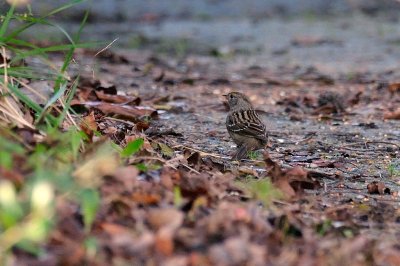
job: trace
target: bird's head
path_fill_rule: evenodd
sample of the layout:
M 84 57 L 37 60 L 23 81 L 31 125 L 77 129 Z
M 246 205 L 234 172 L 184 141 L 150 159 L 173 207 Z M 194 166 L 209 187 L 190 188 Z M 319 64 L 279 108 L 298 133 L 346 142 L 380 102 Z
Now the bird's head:
M 222 95 L 226 97 L 230 110 L 250 109 L 252 109 L 253 108 L 251 103 L 248 97 L 242 93 L 238 92 L 231 92 L 225 95 Z

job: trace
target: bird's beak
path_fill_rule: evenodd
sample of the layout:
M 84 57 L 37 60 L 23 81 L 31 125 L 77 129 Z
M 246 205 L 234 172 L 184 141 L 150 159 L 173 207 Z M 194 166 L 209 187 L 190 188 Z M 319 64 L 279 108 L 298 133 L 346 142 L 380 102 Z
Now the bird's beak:
M 228 95 L 227 94 L 223 94 L 222 96 L 227 97 Z

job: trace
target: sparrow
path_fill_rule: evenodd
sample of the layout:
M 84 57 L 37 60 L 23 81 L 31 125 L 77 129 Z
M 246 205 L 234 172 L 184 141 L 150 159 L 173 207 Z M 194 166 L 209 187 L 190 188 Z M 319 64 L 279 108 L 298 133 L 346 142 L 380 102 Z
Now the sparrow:
M 230 109 L 226 119 L 226 127 L 230 136 L 237 146 L 237 151 L 232 158 L 234 160 L 240 160 L 246 158 L 248 155 L 248 151 L 264 148 L 268 141 L 268 135 L 267 137 L 266 127 L 259 117 L 257 113 L 254 109 L 248 97 L 240 92 L 231 92 L 225 95 Z

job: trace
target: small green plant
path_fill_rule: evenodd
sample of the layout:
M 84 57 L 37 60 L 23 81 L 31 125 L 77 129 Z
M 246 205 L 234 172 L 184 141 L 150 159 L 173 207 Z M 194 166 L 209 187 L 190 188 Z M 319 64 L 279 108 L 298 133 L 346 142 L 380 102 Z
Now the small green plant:
M 4 180 L 0 182 L 0 254 L 6 254 L 11 247 L 16 246 L 37 255 L 40 250 L 38 244 L 46 240 L 48 234 L 53 227 L 55 211 L 54 199 L 57 195 L 77 191 L 78 194 L 80 190 L 72 176 L 73 164 L 78 160 L 76 141 L 71 141 L 72 138 L 81 141 L 81 134 L 75 130 L 66 132 L 54 135 L 50 132 L 46 139 L 46 143 L 37 143 L 30 152 L 29 157 L 22 144 L 11 138 L 2 139 L 0 142 L 0 150 L 6 150 L 12 158 L 19 158 L 18 162 L 14 160 L 1 166 L 6 166 L 9 171 L 17 171 L 19 167 L 19 163 L 23 162 L 24 170 L 29 172 L 24 183 L 18 183 L 14 184 L 10 181 Z M 17 191 L 15 185 L 21 186 Z M 57 143 L 57 145 L 52 145 L 52 143 Z
M 388 172 L 390 177 L 393 177 L 395 173 L 395 165 L 393 164 L 389 164 L 388 167 Z
M 256 159 L 260 158 L 261 155 L 259 151 L 249 151 L 248 153 L 248 157 L 252 160 L 258 160 Z
M 274 199 L 278 199 L 283 197 L 281 191 L 276 188 L 270 181 L 265 179 L 257 180 L 252 179 L 248 179 L 241 182 L 239 180 L 236 184 L 240 187 L 241 187 L 251 195 L 251 196 L 267 205 Z
M 394 163 L 390 163 L 388 166 L 387 171 L 390 177 L 396 177 L 400 176 L 400 172 L 399 165 L 397 165 Z
M 143 172 L 147 172 L 149 169 L 147 165 L 143 163 L 139 163 L 134 166 L 140 171 Z
M 128 157 L 136 153 L 140 150 L 144 143 L 144 139 L 142 138 L 138 138 L 133 141 L 129 142 L 126 146 L 121 152 L 121 156 L 124 157 Z
M 332 221 L 328 219 L 327 219 L 320 223 L 318 224 L 316 228 L 317 233 L 322 236 L 326 235 L 332 227 Z

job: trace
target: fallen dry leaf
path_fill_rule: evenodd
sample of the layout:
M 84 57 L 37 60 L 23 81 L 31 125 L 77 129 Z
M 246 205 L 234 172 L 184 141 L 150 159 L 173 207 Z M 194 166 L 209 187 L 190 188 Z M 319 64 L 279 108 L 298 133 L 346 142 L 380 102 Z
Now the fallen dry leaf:
M 160 230 L 162 228 L 166 227 L 172 229 L 170 230 L 175 230 L 182 224 L 184 217 L 183 213 L 180 211 L 176 209 L 172 208 L 166 208 L 162 209 L 153 209 L 149 211 L 147 219 L 152 228 L 156 230 Z
M 271 178 L 272 183 L 276 186 L 283 191 L 284 194 L 289 198 L 302 193 L 304 189 L 315 189 L 321 187 L 318 181 L 313 181 L 308 171 L 299 166 L 296 166 L 292 168 L 287 170 L 282 169 L 279 165 L 270 158 L 268 153 L 266 151 L 264 154 L 264 160 L 266 164 L 267 172 Z
M 136 192 L 132 194 L 132 200 L 138 203 L 138 204 L 147 205 L 154 205 L 160 202 L 161 198 L 161 196 L 157 194 L 151 193 L 140 192 Z
M 173 253 L 174 249 L 173 232 L 168 228 L 162 228 L 156 233 L 155 242 L 155 250 L 161 254 L 166 256 L 170 256 Z
M 384 183 L 375 181 L 373 181 L 367 185 L 368 192 L 371 194 L 379 194 L 381 195 L 386 194 L 390 194 L 390 188 L 386 187 Z
M 160 177 L 160 181 L 163 186 L 168 189 L 171 190 L 173 189 L 174 184 L 176 184 L 180 182 L 181 176 L 178 170 L 174 169 L 170 167 L 163 167 L 161 171 Z
M 400 255 L 396 246 L 396 245 L 391 246 L 393 247 L 387 247 L 379 249 L 381 250 L 376 250 L 373 255 L 374 258 L 377 263 L 377 265 L 400 265 Z
M 23 175 L 22 174 L 18 172 L 13 170 L 9 170 L 1 166 L 0 167 L 0 177 L 6 179 L 10 181 L 18 188 L 22 185 L 25 179 Z
M 94 134 L 94 131 L 96 131 L 98 126 L 95 120 L 96 121 L 93 110 L 90 114 L 84 117 L 81 122 L 80 125 L 81 130 L 88 136 L 91 142 Z
M 145 131 L 150 127 L 150 123 L 145 121 L 139 121 L 137 122 L 136 123 L 136 128 L 139 132 L 143 132 Z
M 194 152 L 189 150 L 185 150 L 184 155 L 187 161 L 190 166 L 195 168 L 197 171 L 200 167 L 201 161 L 201 156 L 199 152 Z
M 102 103 L 94 107 L 100 110 L 106 114 L 116 115 L 130 119 L 134 121 L 138 120 L 139 117 L 148 116 L 154 119 L 158 116 L 156 110 L 149 107 L 135 107 L 124 105 L 119 105 L 104 103 Z
M 399 120 L 400 118 L 400 108 L 392 112 L 386 112 L 384 115 L 384 119 L 388 119 Z
M 318 98 L 318 108 L 313 111 L 313 114 L 326 114 L 337 113 L 341 113 L 345 112 L 345 102 L 343 96 L 337 93 L 328 91 L 330 92 L 321 93 Z
M 105 222 L 100 224 L 100 228 L 105 232 L 111 235 L 124 234 L 129 234 L 129 228 L 126 227 L 118 224 Z
M 137 178 L 139 174 L 139 170 L 134 166 L 132 166 L 128 165 L 130 166 L 121 167 L 116 170 L 113 176 L 119 181 L 123 183 L 125 187 L 128 191 L 133 189 L 137 183 L 138 179 Z
M 388 84 L 388 88 L 391 93 L 400 92 L 400 82 L 398 82 L 394 83 Z
M 263 265 L 264 259 L 266 255 L 266 251 L 259 245 L 255 245 L 240 237 L 230 237 L 224 241 L 222 245 L 213 245 L 209 250 L 209 256 L 212 263 L 216 265 Z
M 121 95 L 114 95 L 105 93 L 102 91 L 94 91 L 94 92 L 100 101 L 101 100 L 105 102 L 121 104 L 133 106 L 137 106 L 140 105 L 141 101 L 142 100 L 138 97 L 127 96 Z
M 173 236 L 175 232 L 181 225 L 183 221 L 184 217 L 183 213 L 173 208 L 167 208 L 163 209 L 153 209 L 148 212 L 147 220 L 153 229 L 157 230 L 155 241 L 155 249 L 160 253 L 167 256 L 171 255 L 174 250 L 174 245 Z
M 208 175 L 202 174 L 201 175 L 184 172 L 181 171 L 180 174 L 181 178 L 179 184 L 182 194 L 182 196 L 194 199 L 202 195 L 208 195 L 210 191 L 210 183 L 207 176 Z
M 102 102 L 90 102 L 92 101 L 85 102 L 81 102 L 74 99 L 70 105 L 82 105 L 86 106 L 93 107 L 101 111 L 107 115 L 115 115 L 122 118 L 133 121 L 138 121 L 142 117 L 148 116 L 154 119 L 158 117 L 157 110 L 149 107 L 135 106 L 126 105 L 110 103 Z

